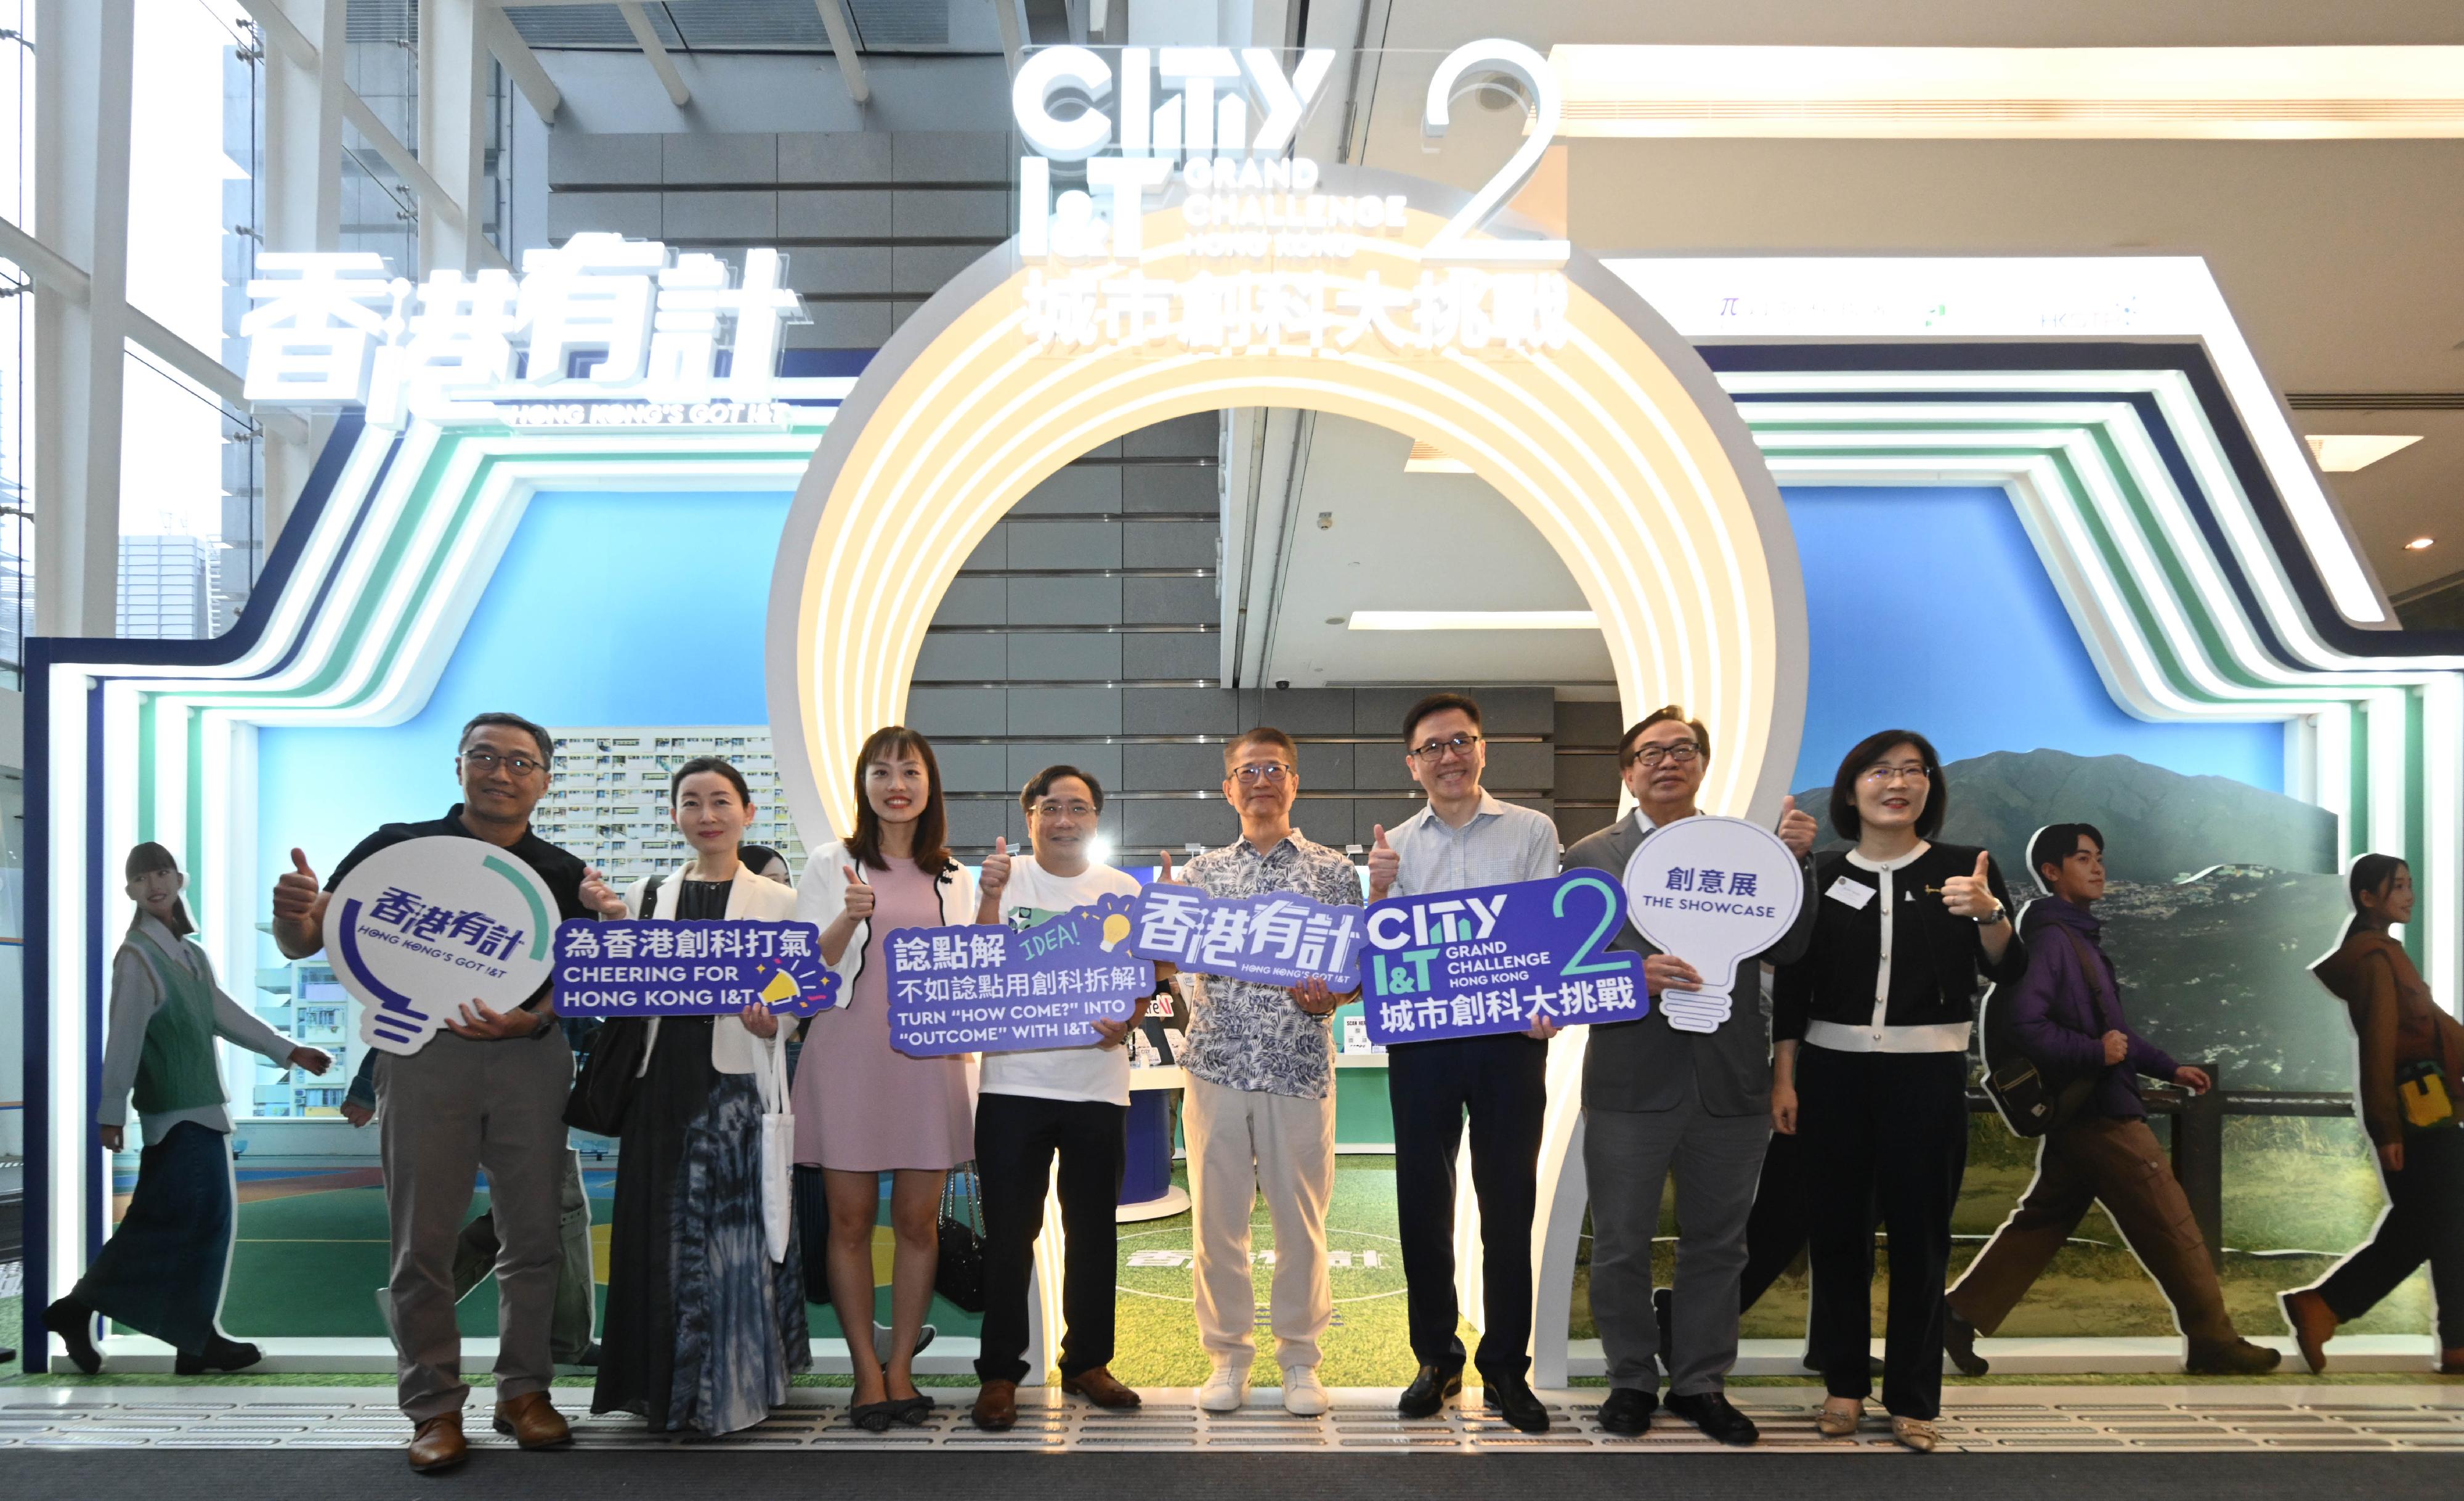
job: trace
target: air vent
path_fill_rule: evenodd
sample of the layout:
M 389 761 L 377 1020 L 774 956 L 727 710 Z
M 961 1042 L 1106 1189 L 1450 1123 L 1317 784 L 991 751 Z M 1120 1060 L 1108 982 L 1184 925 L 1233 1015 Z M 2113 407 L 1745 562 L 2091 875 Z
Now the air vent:
M 849 0 L 850 14 L 864 48 L 948 45 L 949 39 L 949 0 Z
M 2288 392 L 2285 399 L 2289 408 L 2295 410 L 2328 411 L 2464 411 L 2464 391 L 2426 392 Z

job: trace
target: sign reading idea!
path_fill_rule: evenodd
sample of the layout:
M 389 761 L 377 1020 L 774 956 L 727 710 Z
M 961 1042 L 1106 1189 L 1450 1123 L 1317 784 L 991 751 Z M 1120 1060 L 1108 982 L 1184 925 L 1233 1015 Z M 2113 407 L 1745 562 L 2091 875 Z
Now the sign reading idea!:
M 892 1047 L 913 1057 L 1090 1046 L 1101 1040 L 1090 1025 L 1096 1020 L 1126 1021 L 1155 986 L 1155 965 L 1126 950 L 1131 929 L 1130 897 L 1113 894 L 1024 930 L 986 924 L 893 931 L 889 938 L 889 1006 Z
M 559 1012 L 573 1017 L 733 1015 L 759 1002 L 787 1016 L 812 1016 L 835 1004 L 840 979 L 820 960 L 818 925 L 803 921 L 627 919 L 566 921 L 556 930 L 555 972 Z
M 1171 963 L 1187 972 L 1287 987 L 1319 978 L 1339 994 L 1358 988 L 1362 908 L 1328 905 L 1292 893 L 1269 893 L 1239 897 L 1214 897 L 1194 887 L 1157 882 L 1144 887 L 1130 908 L 1134 926 L 1129 946 L 1143 959 Z
M 361 1040 L 378 1050 L 404 1056 L 417 1051 L 465 1004 L 474 999 L 501 1011 L 526 1002 L 550 978 L 549 937 L 556 911 L 551 894 L 535 872 L 516 856 L 483 840 L 434 835 L 383 848 L 355 866 L 331 894 L 324 920 L 325 946 L 339 981 L 362 1004 Z
M 1625 894 L 1616 884 L 1596 873 L 1575 872 L 1544 880 L 1393 898 L 1368 908 L 1369 972 L 1364 1009 L 1368 1037 L 1379 1046 L 1524 1030 L 1541 1018 L 1564 1026 L 1637 1020 L 1647 1013 L 1650 1004 L 1638 955 L 1608 948 L 1625 916 Z

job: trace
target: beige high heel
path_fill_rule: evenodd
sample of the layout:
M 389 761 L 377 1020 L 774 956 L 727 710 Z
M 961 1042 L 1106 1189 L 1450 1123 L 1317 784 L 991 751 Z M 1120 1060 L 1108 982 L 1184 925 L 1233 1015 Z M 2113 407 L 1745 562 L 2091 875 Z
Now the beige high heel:
M 1893 1437 L 1897 1443 L 1916 1452 L 1929 1453 L 1934 1451 L 1940 1440 L 1939 1431 L 1930 1421 L 1895 1416 L 1891 1420 Z
M 1862 1402 L 1850 1409 L 1835 1409 L 1826 1403 L 1816 1414 L 1815 1424 L 1818 1433 L 1826 1437 L 1837 1438 L 1851 1437 L 1857 1432 L 1863 1415 Z

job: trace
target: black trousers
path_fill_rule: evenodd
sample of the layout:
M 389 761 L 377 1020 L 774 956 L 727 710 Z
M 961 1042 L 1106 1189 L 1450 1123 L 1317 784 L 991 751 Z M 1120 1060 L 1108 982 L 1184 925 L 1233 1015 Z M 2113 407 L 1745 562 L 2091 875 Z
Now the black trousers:
M 2317 1288 L 2340 1321 L 2362 1316 L 2426 1261 L 2430 1267 L 2441 1351 L 2464 1350 L 2464 1126 L 2405 1132 L 2405 1170 L 2382 1174 L 2390 1204 L 2368 1242 L 2352 1252 Z
M 1109 1363 L 1114 1354 L 1117 1236 L 1115 1215 L 1126 1159 L 1127 1108 L 1099 1101 L 1069 1101 L 986 1093 L 978 1099 L 975 1122 L 977 1161 L 982 1189 L 984 1308 L 976 1370 L 979 1380 L 1022 1380 L 1027 1378 L 1028 1303 L 1035 1243 L 1043 1227 L 1046 1189 L 1059 1155 L 1058 1188 L 1066 1238 L 1059 1370 L 1068 1378 Z
M 1869 1391 L 1870 1292 L 1876 1211 L 1888 1237 L 1889 1275 L 1882 1401 L 1893 1416 L 1928 1420 L 1939 1417 L 1946 1291 L 1951 1219 L 1965 1167 L 1969 1128 L 1966 1052 L 1851 1053 L 1806 1044 L 1798 1051 L 1799 1130 L 1807 1177 L 1812 1286 L 1809 1348 L 1831 1396 L 1862 1399 Z
M 1750 1309 L 1809 1244 L 1810 1218 L 1803 1136 L 1773 1134 L 1768 1148 L 1747 1230 L 1748 1260 L 1740 1284 L 1740 1312 Z
M 1459 1316 L 1453 1246 L 1458 1152 L 1468 1114 L 1472 1176 L 1482 1225 L 1484 1321 L 1476 1366 L 1490 1378 L 1520 1377 L 1528 1370 L 1533 1297 L 1530 1243 L 1536 1202 L 1536 1166 L 1544 1131 L 1549 1045 L 1517 1033 L 1408 1044 L 1389 1050 L 1388 1080 L 1396 1153 L 1396 1187 L 1411 1344 L 1418 1362 L 1459 1371 L 1466 1354 L 1456 1334 Z

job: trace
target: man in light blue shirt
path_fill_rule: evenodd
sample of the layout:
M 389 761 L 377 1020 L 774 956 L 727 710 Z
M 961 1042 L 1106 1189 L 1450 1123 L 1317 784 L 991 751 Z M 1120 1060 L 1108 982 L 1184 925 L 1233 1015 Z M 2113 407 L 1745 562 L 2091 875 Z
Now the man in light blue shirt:
M 1411 1418 L 1431 1417 L 1460 1387 L 1465 1350 L 1456 1335 L 1459 1315 L 1453 1249 L 1457 1157 L 1468 1114 L 1473 1181 L 1482 1225 L 1484 1326 L 1477 1359 L 1488 1403 L 1523 1431 L 1546 1431 L 1549 1412 L 1527 1384 L 1532 1301 L 1530 1241 L 1547 1093 L 1548 1037 L 1556 1029 L 1543 1019 L 1530 1033 L 1455 1038 L 1390 1046 L 1387 1058 L 1400 1240 L 1417 1377 L 1398 1401 L 1398 1413 Z M 1427 806 L 1391 832 L 1377 828 L 1369 860 L 1370 900 L 1546 879 L 1558 873 L 1558 840 L 1553 822 L 1536 811 L 1500 802 L 1482 787 L 1485 755 L 1479 705 L 1465 695 L 1439 694 L 1415 704 L 1402 723 L 1407 770 L 1428 795 Z

